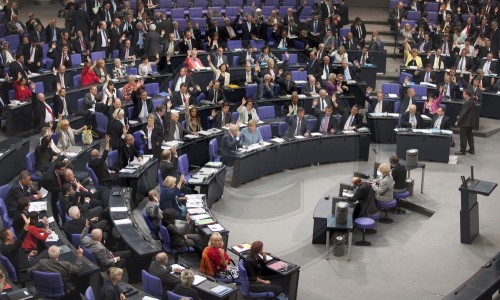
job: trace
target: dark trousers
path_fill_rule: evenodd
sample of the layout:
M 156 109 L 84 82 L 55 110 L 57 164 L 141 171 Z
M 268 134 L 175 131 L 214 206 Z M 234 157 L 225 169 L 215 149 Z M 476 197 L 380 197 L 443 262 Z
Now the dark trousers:
M 271 292 L 274 294 L 275 298 L 282 293 L 282 287 L 278 285 L 274 284 L 265 284 L 253 283 L 249 285 L 249 291 L 252 292 L 258 293 L 265 292 Z
M 471 150 L 474 150 L 474 140 L 472 131 L 472 127 L 460 127 L 460 150 L 462 151 L 466 151 L 466 149 L 467 143 L 468 143 Z

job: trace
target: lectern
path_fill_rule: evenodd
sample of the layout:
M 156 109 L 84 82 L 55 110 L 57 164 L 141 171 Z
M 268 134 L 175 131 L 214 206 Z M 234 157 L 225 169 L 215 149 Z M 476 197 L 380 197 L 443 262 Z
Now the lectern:
M 472 174 L 472 178 L 465 180 L 462 177 L 463 183 L 459 189 L 461 193 L 460 229 L 461 235 L 461 243 L 466 244 L 471 244 L 472 242 L 479 233 L 479 215 L 477 199 L 478 194 L 486 196 L 489 196 L 496 187 L 497 183 L 490 182 L 479 180 L 474 180 Z

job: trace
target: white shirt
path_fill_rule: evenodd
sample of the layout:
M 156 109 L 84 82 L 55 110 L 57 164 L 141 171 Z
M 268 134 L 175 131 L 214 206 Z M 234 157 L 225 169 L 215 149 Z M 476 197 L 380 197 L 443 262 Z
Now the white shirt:
M 48 104 L 46 103 L 44 103 L 45 107 L 46 107 L 45 111 L 45 115 L 44 122 L 47 123 L 52 122 L 54 121 L 52 115 L 49 113 L 53 111 L 52 110 Z
M 483 70 L 485 74 L 489 74 L 490 64 L 490 62 L 488 61 L 486 61 L 483 67 Z
M 410 96 L 408 106 L 405 112 L 409 111 L 410 106 L 414 103 L 412 103 L 412 99 Z
M 354 119 L 353 115 L 350 115 L 348 119 L 347 119 L 345 124 L 344 126 L 344 130 L 349 130 L 349 127 L 353 126 L 351 125 L 353 121 L 353 117 Z
M 148 114 L 147 101 L 142 101 L 142 107 L 140 115 L 140 117 L 147 117 Z
M 101 47 L 107 47 L 107 36 L 104 30 L 101 30 L 101 39 L 102 39 L 101 43 Z
M 185 82 L 185 76 L 181 76 L 177 81 L 174 91 L 179 91 L 180 89 L 180 85 Z
M 152 144 L 151 140 L 152 132 L 154 127 L 152 128 L 147 127 L 148 135 L 147 134 L 148 145 L 148 149 L 152 149 Z
M 438 128 L 439 130 L 442 121 L 442 117 L 438 117 L 435 122 L 434 127 L 434 128 Z

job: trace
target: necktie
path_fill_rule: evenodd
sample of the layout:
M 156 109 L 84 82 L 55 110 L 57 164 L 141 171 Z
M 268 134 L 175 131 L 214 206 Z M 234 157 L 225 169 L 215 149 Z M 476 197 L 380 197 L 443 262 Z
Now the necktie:
M 460 70 L 463 70 L 464 66 L 463 61 L 465 60 L 462 58 L 461 58 L 460 63 L 459 67 L 460 65 Z
M 86 47 L 84 43 L 82 38 L 80 38 L 81 48 L 83 52 L 86 52 Z
M 216 103 L 217 101 L 217 90 L 214 90 L 214 98 L 213 102 Z
M 360 40 L 362 37 L 362 33 L 361 26 L 358 25 L 358 33 Z
M 125 55 L 125 59 L 128 59 L 129 55 L 129 49 L 130 48 L 126 47 Z
M 300 134 L 301 120 L 300 118 L 297 118 L 297 125 L 295 135 L 299 135 Z
M 434 129 L 435 128 L 439 129 L 440 128 L 441 118 L 442 117 L 438 117 L 435 123 Z
M 322 131 L 325 133 L 327 133 L 329 117 L 325 116 L 323 119 L 322 126 Z
M 294 105 L 293 108 L 293 114 L 296 115 L 297 113 L 297 105 Z
M 30 56 L 30 60 L 28 60 L 32 63 L 34 62 L 35 48 L 36 47 L 32 47 L 31 49 Z
M 416 124 L 415 116 L 413 115 L 411 115 L 411 121 L 409 122 L 413 125 L 417 125 Z
M 350 117 L 349 126 L 352 126 L 353 120 L 353 116 L 351 115 Z
M 147 102 L 145 101 L 143 101 L 142 110 L 142 117 L 147 117 L 148 113 Z
M 45 108 L 47 112 L 51 115 L 53 121 L 55 119 L 54 116 L 54 115 L 51 108 L 50 107 L 50 106 L 45 103 L 43 104 L 45 104 Z
M 60 83 L 62 88 L 65 88 L 64 75 L 62 74 L 60 74 Z
M 317 31 L 317 21 L 315 21 L 314 24 L 313 32 L 316 33 Z
M 224 120 L 225 118 L 225 114 L 221 112 L 221 125 L 224 126 L 225 124 Z
M 290 80 L 288 80 L 287 83 L 287 92 L 289 90 L 290 82 Z
M 427 71 L 425 78 L 425 82 L 429 83 L 427 82 L 429 82 L 429 78 L 430 76 L 428 72 Z
M 251 76 L 250 72 L 247 72 L 247 83 L 250 83 L 251 81 Z
M 109 11 L 106 13 L 106 22 L 110 22 L 111 20 L 110 14 Z
M 179 36 L 177 28 L 175 31 L 174 29 L 175 37 L 176 40 L 179 39 Z
M 361 64 L 364 65 L 365 65 L 366 57 L 365 59 L 365 54 L 362 55 Z

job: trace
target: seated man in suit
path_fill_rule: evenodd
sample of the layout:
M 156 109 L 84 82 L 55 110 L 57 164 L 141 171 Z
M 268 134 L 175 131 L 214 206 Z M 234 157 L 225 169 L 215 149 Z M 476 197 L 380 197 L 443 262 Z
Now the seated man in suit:
M 303 94 L 308 95 L 317 94 L 321 88 L 321 83 L 316 81 L 316 78 L 312 75 L 308 75 L 308 83 L 306 83 L 303 87 Z
M 242 82 L 246 85 L 252 84 L 256 84 L 260 83 L 260 80 L 258 76 L 259 72 L 255 71 L 252 71 L 252 65 L 250 62 L 246 62 L 245 65 L 245 71 L 244 78 L 242 78 L 238 81 L 241 82 Z
M 451 130 L 451 123 L 448 116 L 445 115 L 445 111 L 443 107 L 439 107 L 437 111 L 437 114 L 433 116 L 431 124 L 431 128 L 442 129 L 447 130 Z
M 419 112 L 417 112 L 416 105 L 415 106 L 414 104 L 409 106 L 409 110 L 402 115 L 401 127 L 405 128 L 420 129 L 422 128 L 423 124 L 423 120 Z
M 255 52 L 254 54 L 252 45 L 248 45 L 247 47 L 247 51 L 242 52 L 239 54 L 238 63 L 240 65 L 246 64 L 246 62 L 249 62 L 251 64 L 255 64 L 256 61 L 255 56 Z
M 332 106 L 328 105 L 324 110 L 325 111 L 314 110 L 314 114 L 317 118 L 316 127 L 315 125 L 314 132 L 319 132 L 325 134 L 329 134 L 327 133 L 334 134 L 335 132 L 335 128 L 337 124 L 337 118 L 332 115 L 333 110 Z M 318 100 L 316 98 L 313 102 L 313 107 L 317 104 Z
M 308 120 L 304 117 L 305 111 L 303 107 L 298 107 L 296 115 L 291 115 L 293 111 L 289 111 L 285 119 L 288 124 L 288 128 L 284 136 L 288 138 L 292 138 L 295 136 L 302 136 L 309 137 L 309 131 L 307 127 Z
M 493 55 L 491 52 L 487 54 L 486 59 L 487 60 L 482 60 L 480 64 L 479 69 L 483 70 L 484 74 L 488 74 L 495 73 L 496 70 L 495 69 L 496 64 L 492 61 L 493 59 Z
M 10 188 L 5 197 L 4 202 L 7 208 L 9 217 L 12 218 L 14 213 L 18 207 L 18 200 L 22 197 L 29 197 L 30 199 L 37 200 L 41 199 L 42 197 L 41 193 L 36 191 L 32 186 L 31 175 L 29 171 L 25 170 L 19 174 L 17 181 L 12 184 Z
M 341 67 L 338 69 L 338 73 L 343 74 L 344 76 L 345 81 L 354 80 L 356 80 L 355 81 L 359 79 L 358 74 L 361 71 L 359 67 L 359 62 L 357 65 L 353 66 L 349 66 L 347 60 L 343 60 L 342 63 Z
M 64 289 L 65 295 L 69 296 L 78 297 L 79 293 L 76 289 L 76 283 L 74 279 L 78 273 L 82 270 L 83 264 L 83 250 L 79 247 L 76 252 L 76 261 L 71 262 L 59 260 L 60 252 L 60 248 L 56 245 L 52 245 L 48 250 L 49 258 L 41 259 L 37 264 L 32 267 L 28 269 L 28 274 L 31 275 L 32 271 L 36 271 L 51 272 L 59 273 L 61 277 L 64 284 Z
M 131 257 L 131 253 L 129 250 L 116 252 L 112 252 L 106 248 L 106 246 L 102 243 L 103 239 L 103 234 L 101 229 L 94 229 L 91 231 L 90 238 L 88 235 L 88 231 L 90 227 L 90 224 L 87 220 L 85 228 L 81 231 L 80 241 L 82 246 L 93 252 L 97 262 L 97 264 L 103 271 L 108 269 L 113 266 L 122 268 L 126 266 L 128 261 L 130 261 L 130 266 L 132 266 Z M 137 275 L 138 272 L 134 272 L 134 268 L 128 268 L 129 276 L 133 278 L 133 275 Z
M 136 158 L 140 161 L 142 161 L 142 157 L 135 147 L 134 148 L 134 144 L 135 140 L 133 135 L 131 134 L 126 134 L 123 140 L 121 142 L 120 140 L 120 145 L 118 151 L 118 161 L 119 169 L 121 169 L 125 167 L 132 161 Z
M 207 88 L 206 95 L 207 95 L 205 100 L 201 100 L 203 104 L 219 104 L 219 105 L 225 102 L 226 100 L 225 94 L 223 89 L 221 88 L 220 87 L 220 81 L 216 80 L 214 83 L 214 81 L 210 81 L 209 85 Z
M 317 98 L 315 97 L 312 105 L 313 109 L 320 111 L 324 111 L 325 110 L 327 106 L 329 106 L 333 109 L 338 107 L 334 105 L 334 104 L 331 97 L 327 95 L 327 93 L 325 89 L 321 89 L 319 92 L 319 97 Z
M 122 60 L 132 60 L 137 57 L 135 51 L 134 47 L 132 45 L 130 40 L 128 39 L 126 39 L 121 47 L 120 46 L 119 53 L 119 58 Z
M 233 166 L 235 160 L 231 156 L 231 152 L 241 147 L 240 142 L 240 132 L 238 126 L 235 124 L 230 124 L 228 132 L 226 132 L 222 138 L 221 143 L 221 149 L 222 159 L 226 166 Z
M 287 95 L 291 95 L 293 92 L 297 91 L 296 83 L 292 79 L 291 72 L 289 71 L 285 71 L 282 76 L 279 72 L 276 81 L 279 84 L 280 88 L 279 96 L 282 97 Z
M 350 111 L 346 108 L 343 109 L 343 112 L 341 120 L 338 129 L 341 130 L 355 130 L 363 126 L 364 126 L 363 119 L 363 114 L 359 112 L 359 106 L 355 104 L 356 105 L 353 105 Z
M 272 81 L 272 79 L 271 75 L 267 74 L 264 77 L 264 78 L 263 82 L 261 86 L 260 97 L 258 98 L 263 99 L 269 99 L 274 98 L 274 84 L 270 81 Z
M 351 183 L 356 189 L 353 196 L 348 199 L 353 202 L 357 201 L 360 203 L 356 207 L 353 213 L 353 218 L 369 216 L 377 212 L 377 208 L 375 204 L 374 199 L 369 199 L 370 192 L 372 188 L 369 182 L 363 181 L 358 177 L 353 177 Z M 371 202 L 367 201 L 371 200 Z
M 468 49 L 463 48 L 459 56 L 455 59 L 455 63 L 454 65 L 456 69 L 456 70 L 460 70 L 463 72 L 467 71 L 471 71 L 473 65 L 472 60 L 470 56 L 468 56 Z
M 227 56 L 223 54 L 224 50 L 222 47 L 218 47 L 216 53 L 213 54 L 211 58 L 211 62 L 213 63 L 216 68 L 219 68 L 221 64 L 228 64 Z
M 376 99 L 370 99 L 369 96 L 373 89 L 369 86 L 367 89 L 366 97 L 366 101 L 368 101 L 372 106 L 372 112 L 377 113 L 382 113 L 389 112 L 389 103 L 386 101 L 384 101 L 384 95 L 382 91 L 377 91 L 377 94 Z
M 149 114 L 153 112 L 153 104 L 151 99 L 148 99 L 148 96 L 146 90 L 142 89 L 141 90 L 133 91 L 131 97 L 134 104 L 134 113 L 133 117 L 134 119 L 147 117 Z
M 179 113 L 177 112 L 173 112 L 167 111 L 166 117 L 167 121 L 167 132 L 166 141 L 170 141 L 174 140 L 179 141 L 183 140 L 185 134 L 189 134 L 192 132 L 191 131 L 183 127 L 181 123 L 179 123 Z
M 437 83 L 436 79 L 436 75 L 435 72 L 432 71 L 432 65 L 428 63 L 427 63 L 425 67 L 425 71 L 423 72 L 416 71 L 415 75 L 418 75 L 418 82 L 423 83 L 423 82 L 428 83 L 433 83 L 433 84 Z
M 85 228 L 87 220 L 89 221 L 89 228 L 91 232 L 94 229 L 100 229 L 105 231 L 104 237 L 110 237 L 110 231 L 111 227 L 108 226 L 108 222 L 104 219 L 90 215 L 87 216 L 85 215 L 82 216 L 82 212 L 78 206 L 71 206 L 68 210 L 68 214 L 71 220 L 64 223 L 63 229 L 67 237 L 71 240 L 71 234 L 81 234 L 82 230 Z M 113 240 L 110 238 L 108 243 L 107 239 L 104 239 L 108 245 Z
M 149 273 L 154 276 L 160 278 L 164 291 L 173 291 L 176 285 L 180 283 L 180 279 L 176 276 L 171 274 L 171 272 L 180 273 L 181 269 L 168 266 L 168 255 L 164 252 L 160 252 L 155 255 L 154 259 L 151 263 L 149 269 Z
M 210 118 L 208 119 L 212 120 L 214 129 L 215 128 L 220 128 L 225 126 L 231 123 L 232 121 L 232 114 L 233 113 L 229 112 L 230 106 L 229 102 L 224 102 L 220 111 L 216 113 L 215 109 L 212 109 Z

